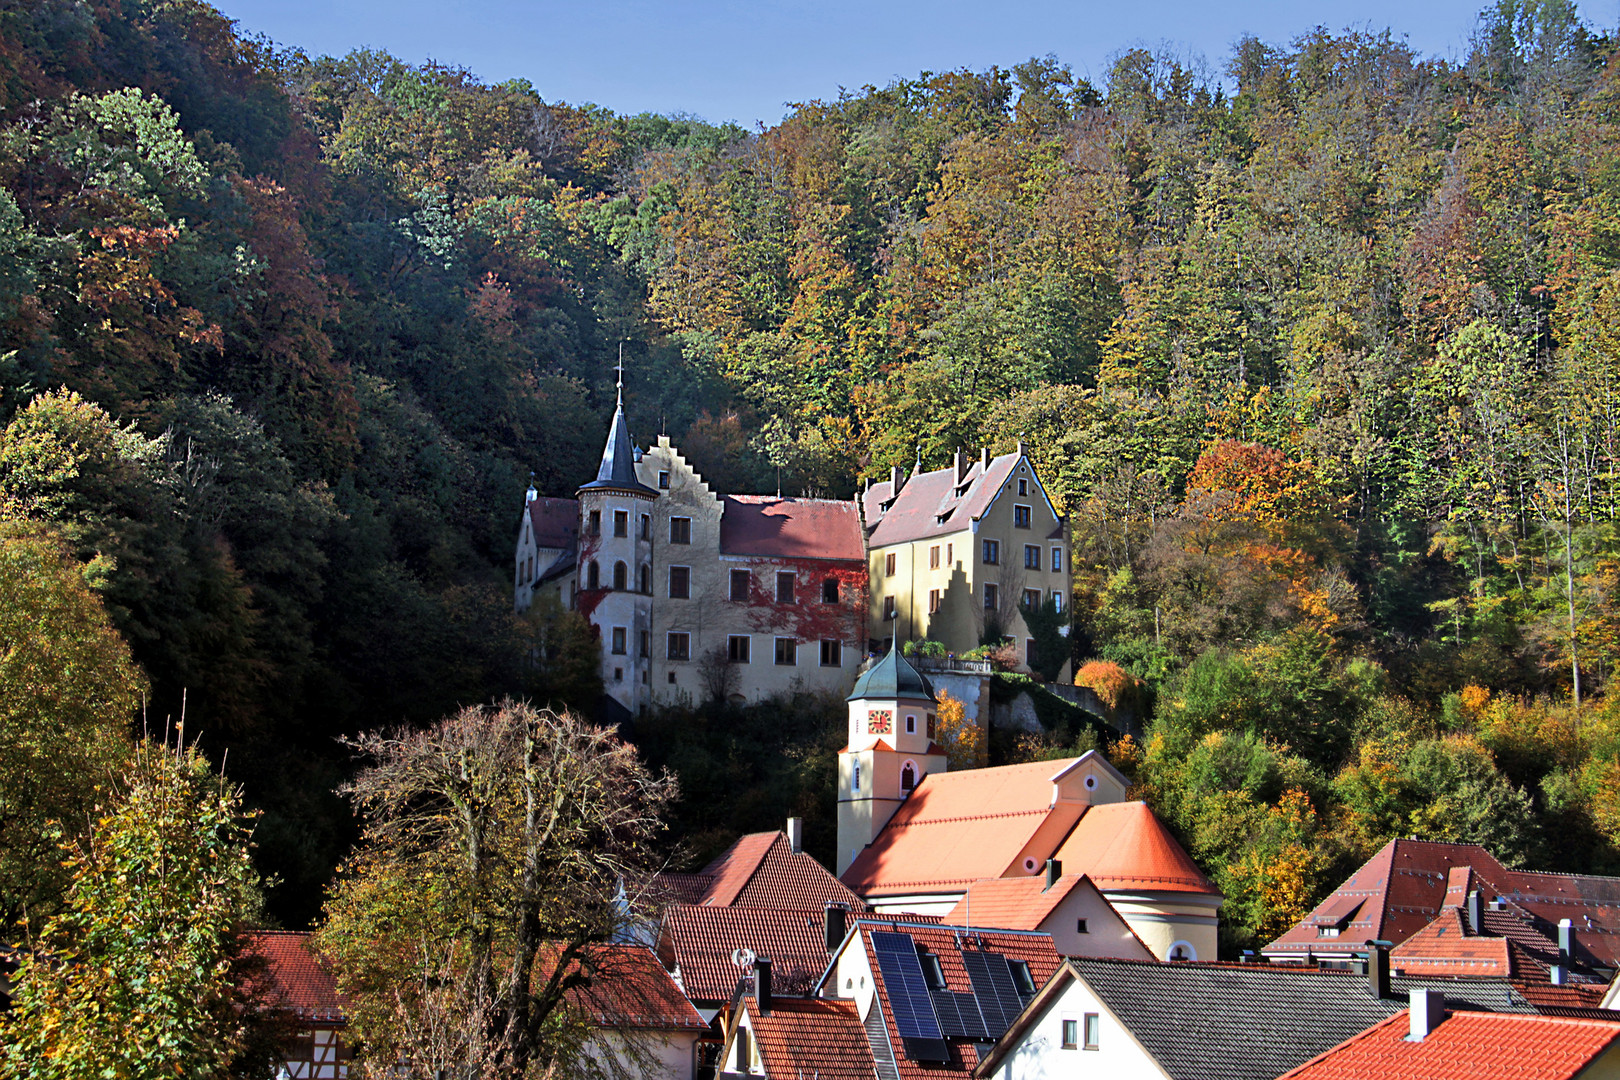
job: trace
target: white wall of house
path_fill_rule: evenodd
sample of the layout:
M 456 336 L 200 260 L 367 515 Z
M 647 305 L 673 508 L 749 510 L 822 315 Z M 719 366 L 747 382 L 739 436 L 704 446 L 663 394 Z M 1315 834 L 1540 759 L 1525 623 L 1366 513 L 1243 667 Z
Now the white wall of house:
M 672 1031 L 639 1030 L 629 1037 L 617 1032 L 605 1031 L 594 1041 L 588 1051 L 599 1062 L 609 1055 L 617 1059 L 621 1067 L 642 1080 L 690 1080 L 694 1075 L 695 1047 L 700 1032 L 683 1029 Z M 632 1052 L 631 1039 L 635 1044 Z
M 997 1080 L 1052 1080 L 1069 1077 L 1106 1077 L 1110 1080 L 1167 1080 L 1168 1075 L 1080 979 L 1073 979 L 1056 995 L 1030 1028 L 1014 1043 L 995 1074 Z M 1085 1015 L 1094 1013 L 1099 1020 L 1095 1049 L 1085 1049 Z M 1073 1020 L 1077 1036 L 1073 1049 L 1064 1047 L 1063 1020 Z

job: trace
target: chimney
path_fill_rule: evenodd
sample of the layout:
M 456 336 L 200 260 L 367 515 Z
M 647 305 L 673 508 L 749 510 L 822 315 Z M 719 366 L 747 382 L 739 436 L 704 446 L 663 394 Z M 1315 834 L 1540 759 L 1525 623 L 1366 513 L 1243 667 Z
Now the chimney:
M 1409 1015 L 1410 1031 L 1406 1041 L 1421 1042 L 1446 1018 L 1445 997 L 1442 991 L 1432 989 L 1414 990 L 1410 991 Z
M 1368 990 L 1375 999 L 1386 999 L 1391 998 L 1389 948 L 1389 943 L 1384 941 L 1369 942 L 1367 966 Z
M 1021 436 L 1017 444 L 1017 452 L 1020 458 L 1026 455 L 1026 446 Z
M 1467 899 L 1467 921 L 1469 934 L 1478 935 L 1483 934 L 1483 895 L 1478 889 L 1469 893 Z
M 1566 918 L 1559 921 L 1558 928 L 1558 938 L 1559 960 L 1561 966 L 1567 966 L 1572 962 L 1574 941 L 1572 920 Z
M 1062 876 L 1062 865 L 1060 860 L 1048 859 L 1045 864 L 1046 878 L 1043 892 L 1051 889 Z
M 970 466 L 966 457 L 959 448 L 955 453 L 953 465 L 954 463 L 955 482 L 960 483 Z
M 1564 986 L 1567 982 L 1567 970 L 1563 964 L 1552 965 L 1549 971 L 1549 979 L 1550 985 L 1557 986 Z
M 792 854 L 799 854 L 803 852 L 803 821 L 801 817 L 788 817 L 786 832 Z
M 905 474 L 900 466 L 891 466 L 891 473 L 890 477 L 891 487 L 891 491 L 890 495 L 891 499 L 898 495 L 905 481 Z
M 981 451 L 981 473 L 987 473 L 992 459 L 991 449 L 986 445 Z
M 768 1017 L 771 1011 L 772 997 L 772 962 L 767 958 L 761 957 L 756 959 L 754 963 L 756 999 L 760 1016 Z
M 847 932 L 847 910 L 842 904 L 827 904 L 825 908 L 825 934 L 827 951 L 830 956 L 844 940 Z

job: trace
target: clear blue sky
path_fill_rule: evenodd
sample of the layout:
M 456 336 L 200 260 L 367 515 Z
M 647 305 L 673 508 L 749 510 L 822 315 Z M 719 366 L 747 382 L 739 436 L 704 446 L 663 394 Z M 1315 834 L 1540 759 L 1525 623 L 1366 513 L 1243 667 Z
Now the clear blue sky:
M 362 45 L 384 49 L 412 63 L 430 59 L 469 68 L 489 82 L 527 77 L 546 100 L 599 104 L 621 112 L 690 112 L 711 121 L 777 122 L 786 102 L 835 97 L 840 86 L 853 89 L 931 70 L 1008 65 L 1052 52 L 1100 85 L 1114 55 L 1128 47 L 1169 45 L 1184 55 L 1201 55 L 1219 72 L 1234 42 L 1247 33 L 1282 44 L 1315 25 L 1394 30 L 1423 55 L 1461 58 L 1484 0 L 1341 0 L 1321 3 L 1199 0 L 1003 0 L 993 3 L 958 0 L 396 0 L 215 0 L 243 29 L 318 54 L 340 55 Z M 1588 21 L 1613 26 L 1616 0 L 1581 6 Z

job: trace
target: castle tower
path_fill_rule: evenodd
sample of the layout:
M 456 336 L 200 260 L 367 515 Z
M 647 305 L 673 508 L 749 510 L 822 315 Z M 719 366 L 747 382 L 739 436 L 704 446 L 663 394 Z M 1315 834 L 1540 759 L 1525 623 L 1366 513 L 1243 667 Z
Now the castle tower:
M 622 371 L 617 405 L 596 479 L 579 488 L 580 525 L 576 573 L 578 583 L 577 608 L 601 632 L 602 672 L 605 694 L 634 716 L 648 700 L 650 691 L 652 544 L 652 504 L 659 494 L 636 479 L 635 457 L 622 402 Z
M 839 756 L 838 847 L 837 872 L 841 875 L 868 844 L 874 839 L 924 776 L 948 768 L 945 752 L 934 742 L 937 703 L 929 681 L 893 648 L 858 679 L 849 698 L 849 743 Z

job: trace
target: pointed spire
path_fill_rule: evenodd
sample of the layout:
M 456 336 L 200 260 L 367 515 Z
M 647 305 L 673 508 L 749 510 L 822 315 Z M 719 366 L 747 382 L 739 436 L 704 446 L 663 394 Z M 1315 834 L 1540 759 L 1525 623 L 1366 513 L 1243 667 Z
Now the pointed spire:
M 525 506 L 535 501 L 538 497 L 538 493 L 535 484 L 535 473 L 531 470 L 529 474 L 529 483 L 525 497 Z
M 607 488 L 633 493 L 656 496 L 656 492 L 640 483 L 635 474 L 635 453 L 629 431 L 622 400 L 622 362 L 615 368 L 619 372 L 618 387 L 618 400 L 596 479 L 582 486 L 579 491 Z

